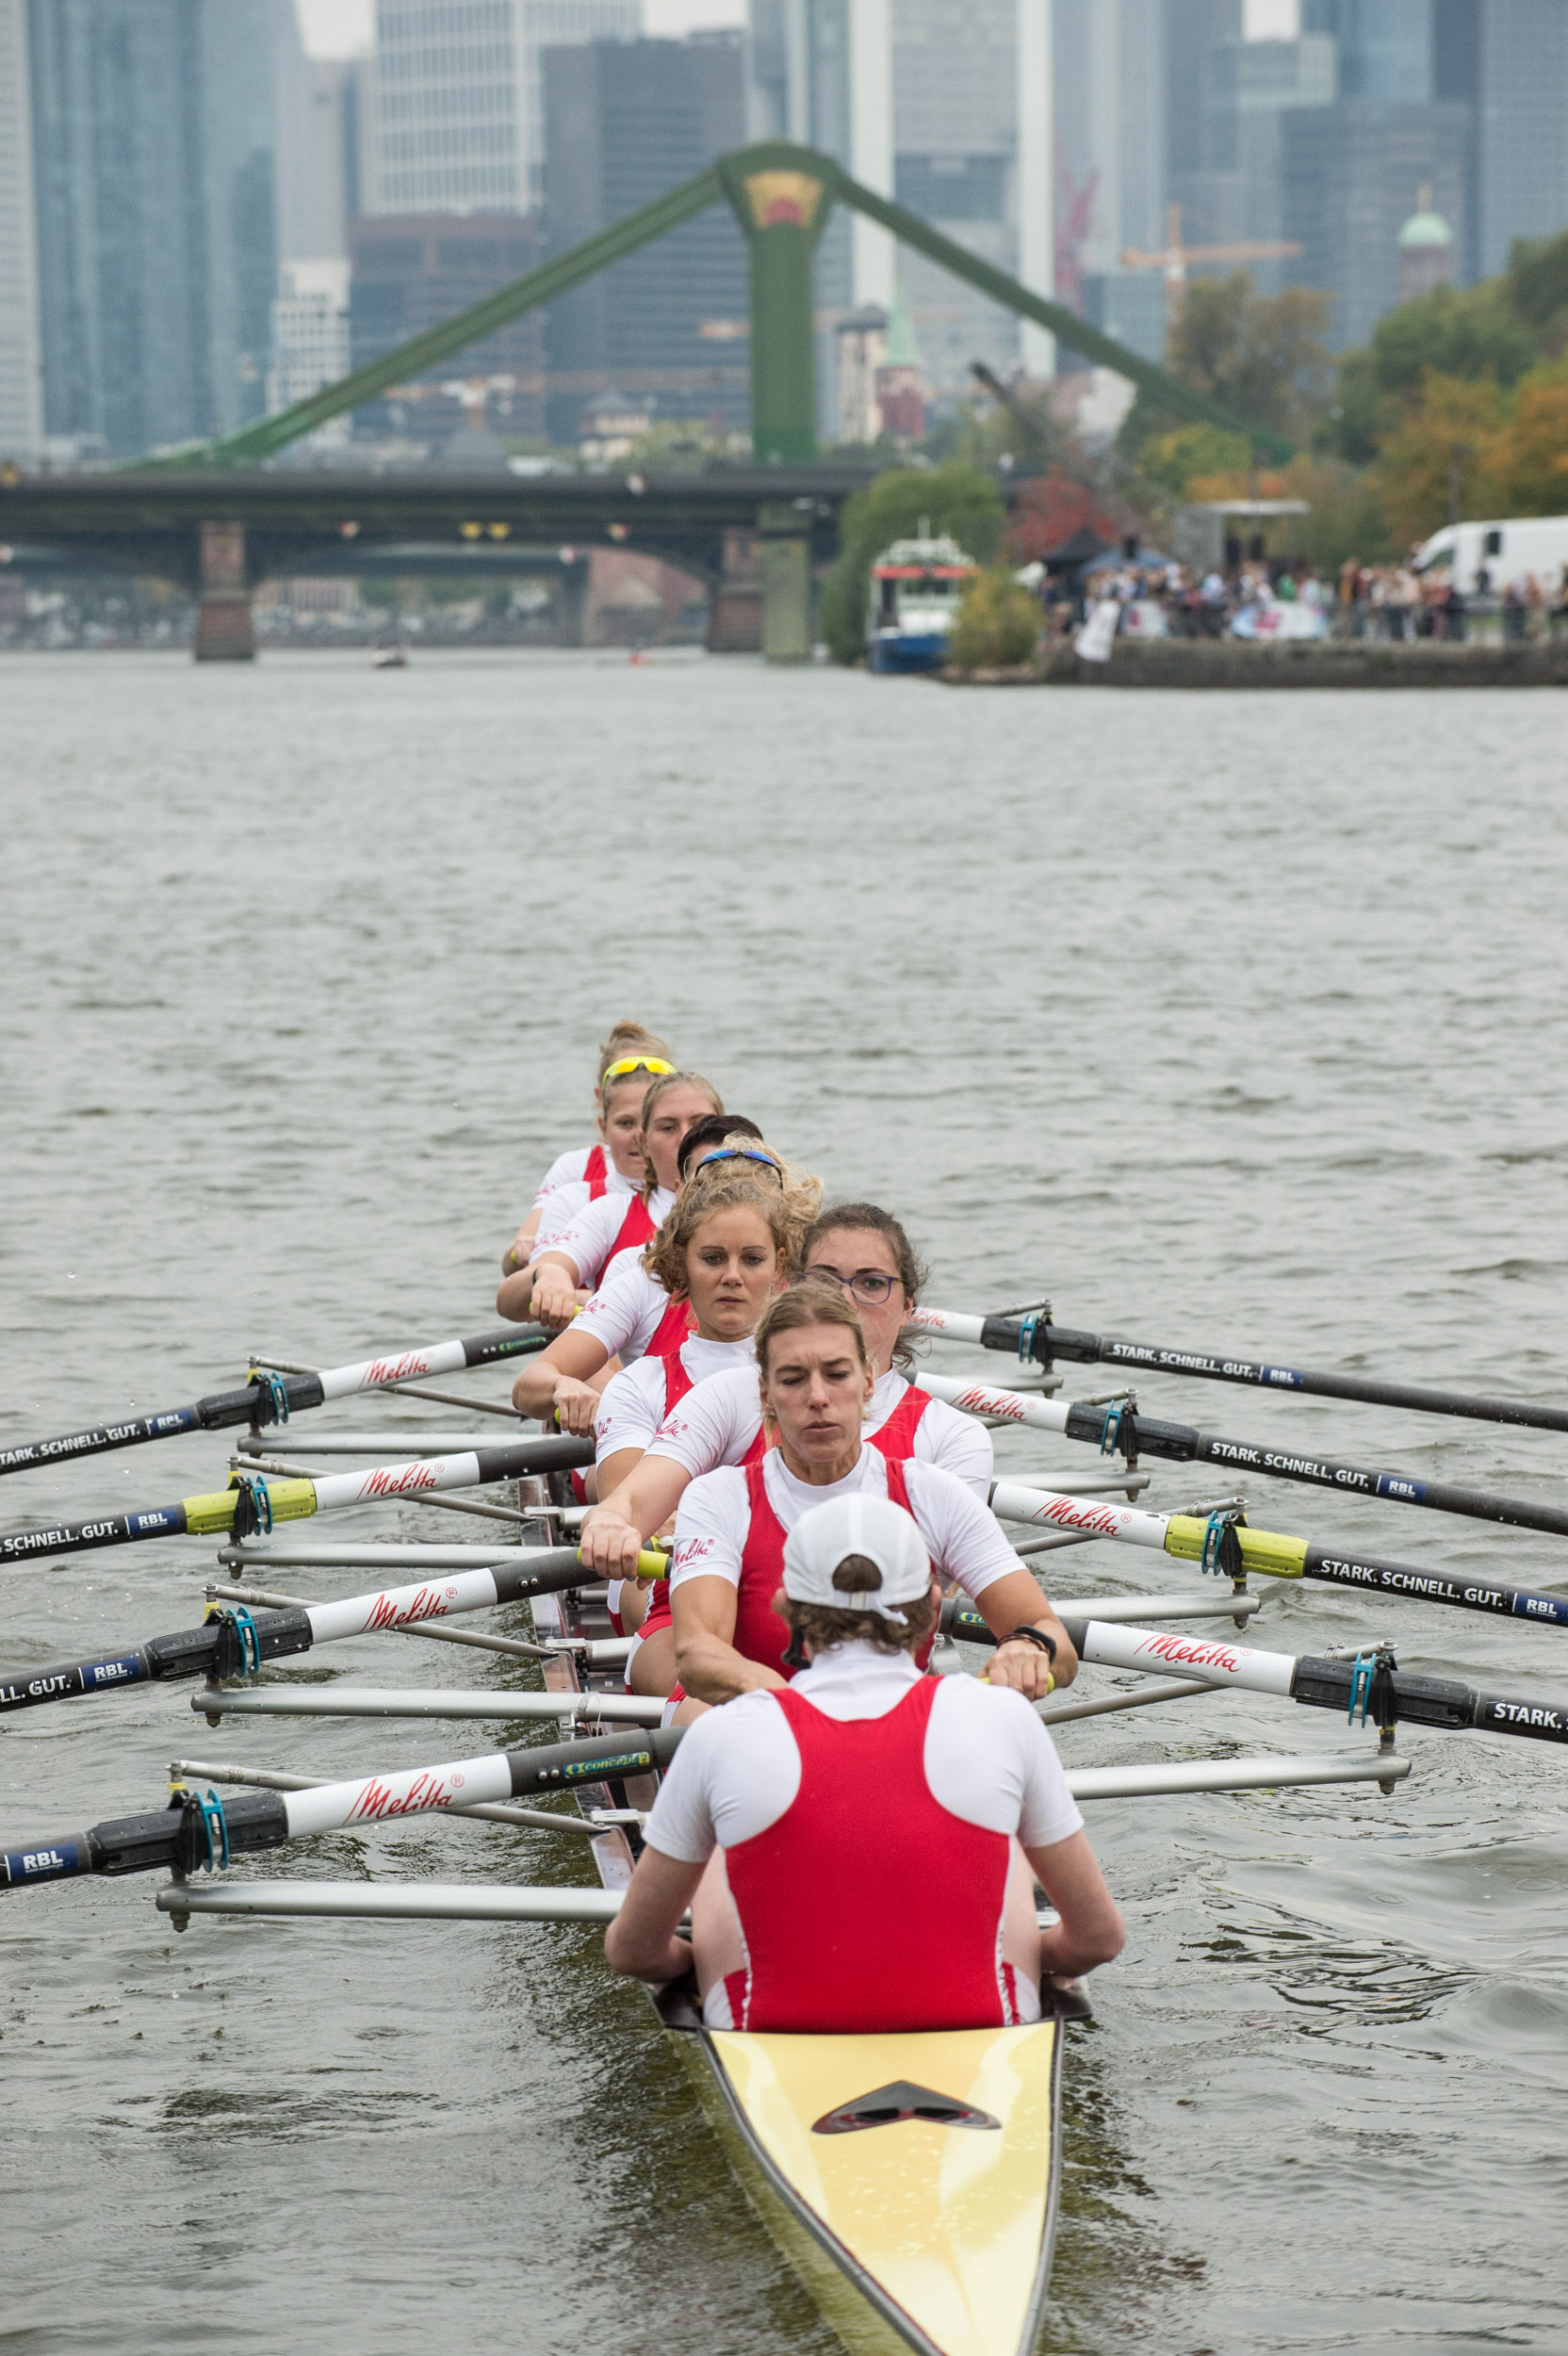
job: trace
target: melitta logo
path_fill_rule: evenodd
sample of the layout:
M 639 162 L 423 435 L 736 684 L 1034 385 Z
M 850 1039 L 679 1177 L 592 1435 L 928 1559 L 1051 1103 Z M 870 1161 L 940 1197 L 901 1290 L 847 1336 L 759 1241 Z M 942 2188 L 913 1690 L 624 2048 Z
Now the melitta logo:
M 1185 1639 L 1171 1635 L 1158 1635 L 1136 1647 L 1140 1653 L 1173 1663 L 1184 1663 L 1196 1667 L 1219 1670 L 1233 1674 L 1240 1669 L 1244 1656 L 1239 1649 L 1223 1644 Z
M 396 1495 L 434 1488 L 440 1485 L 435 1470 L 429 1462 L 397 1467 L 380 1467 L 368 1474 L 361 1484 L 359 1496 L 365 1497 Z
M 461 1775 L 448 1778 L 421 1770 L 402 1789 L 373 1777 L 364 1787 L 344 1820 L 347 1824 L 376 1821 L 450 1807 L 453 1791 L 463 1785 Z
M 1035 1513 L 1030 1518 L 1037 1523 L 1051 1522 L 1108 1536 L 1117 1536 L 1128 1523 L 1127 1515 L 1112 1508 L 1086 1504 L 1068 1497 L 1057 1497 Z
M 413 1351 L 395 1359 L 371 1361 L 365 1369 L 364 1383 L 366 1387 L 397 1382 L 413 1375 L 431 1372 L 427 1354 Z
M 1021 1421 L 1025 1419 L 1027 1409 L 1025 1401 L 1009 1393 L 972 1386 L 952 1402 L 957 1407 L 972 1413 L 1009 1418 Z
M 405 1606 L 397 1604 L 390 1594 L 384 1593 L 377 1597 L 365 1622 L 365 1632 L 408 1626 L 431 1617 L 445 1615 L 446 1604 L 457 1592 L 449 1586 L 444 1595 L 427 1587 L 421 1587 Z

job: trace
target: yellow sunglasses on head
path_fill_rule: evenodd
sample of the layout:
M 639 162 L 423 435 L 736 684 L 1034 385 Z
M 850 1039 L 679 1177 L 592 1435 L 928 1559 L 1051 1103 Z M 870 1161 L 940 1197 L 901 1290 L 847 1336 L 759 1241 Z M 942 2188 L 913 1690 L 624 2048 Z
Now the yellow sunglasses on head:
M 645 1071 L 657 1075 L 669 1074 L 677 1069 L 673 1064 L 661 1058 L 649 1056 L 630 1056 L 615 1062 L 606 1068 L 601 1077 L 601 1087 L 622 1076 L 640 1071 Z

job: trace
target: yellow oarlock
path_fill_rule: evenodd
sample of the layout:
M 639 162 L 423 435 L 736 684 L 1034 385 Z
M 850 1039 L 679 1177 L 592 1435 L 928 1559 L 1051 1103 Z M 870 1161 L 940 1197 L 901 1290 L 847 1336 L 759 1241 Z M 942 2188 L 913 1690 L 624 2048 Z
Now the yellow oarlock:
M 1302 1577 L 1309 1542 L 1297 1537 L 1262 1530 L 1238 1523 L 1234 1527 L 1247 1572 L 1284 1578 Z M 1179 1559 L 1201 1561 L 1208 1524 L 1204 1518 L 1184 1515 L 1170 1515 L 1164 1542 L 1164 1552 Z
M 214 1534 L 232 1530 L 239 1490 L 237 1486 L 221 1492 L 181 1499 L 188 1532 L 194 1534 Z M 305 1479 L 269 1479 L 267 1485 L 273 1521 L 283 1521 L 310 1516 L 318 1509 L 315 1483 Z

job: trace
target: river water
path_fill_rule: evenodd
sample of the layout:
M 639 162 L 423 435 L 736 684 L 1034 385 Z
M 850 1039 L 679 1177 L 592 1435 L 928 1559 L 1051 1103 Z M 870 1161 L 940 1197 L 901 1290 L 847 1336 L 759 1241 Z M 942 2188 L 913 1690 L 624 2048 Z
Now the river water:
M 594 1043 L 615 1016 L 643 1016 L 832 1186 L 898 1207 L 930 1256 L 937 1304 L 997 1308 L 1050 1292 L 1061 1321 L 1171 1343 L 1558 1399 L 1567 1394 L 1563 697 L 1551 692 L 1247 695 L 985 692 L 691 658 L 428 656 L 400 676 L 314 653 L 228 671 L 155 656 L 17 656 L 3 662 L 5 1199 L 3 1442 L 177 1401 L 238 1380 L 251 1349 L 315 1365 L 491 1325 L 498 1256 L 546 1161 L 580 1139 Z M 636 1991 L 609 1983 L 590 1933 L 468 1925 L 164 1922 L 145 1877 L 20 1893 L 4 1906 L 6 2344 L 30 2356 L 209 2348 L 825 2356 L 836 2346 L 739 2198 Z M 1089 1824 L 1131 1927 L 1070 2060 L 1062 2226 L 1045 2348 L 1070 2353 L 1560 2349 L 1568 2339 L 1560 2218 L 1568 2182 L 1568 1752 L 1413 1730 L 1399 1794 L 1280 1793 L 1099 1805 Z M 258 1724 L 210 1733 L 176 1686 L 8 1719 L 0 1742 L 5 1843 L 156 1804 L 176 1753 L 341 1773 L 486 1748 L 482 1727 Z M 1149 1377 L 1145 1407 L 1206 1428 L 1568 1503 L 1565 1443 L 1551 1436 Z M 8 1666 L 193 1623 L 211 1546 L 185 1539 L 33 1566 L 5 1581 Z M 1568 1692 L 1568 1640 L 1552 1630 L 1311 1588 L 1273 1591 L 1251 1641 L 1291 1652 L 1391 1634 L 1406 1664 L 1537 1694 Z M 1553 1584 L 1568 1572 L 1561 1542 L 1260 1481 L 1253 1521 L 1396 1558 Z M 250 1872 L 586 1878 L 570 1838 L 442 1824 L 321 1841 Z M 1219 1697 L 1062 1730 L 1069 1764 L 1342 1745 L 1344 1726 L 1284 1704 Z M 4 1521 L 151 1504 L 222 1483 L 227 1449 L 215 1435 L 8 1481 Z M 300 1674 L 494 1685 L 493 1657 L 364 1639 Z M 1154 1558 L 1093 1546 L 1051 1559 L 1056 1595 L 1183 1583 Z M 1000 1463 L 1063 1481 L 1099 1469 L 1086 1449 L 1004 1434 Z M 333 1534 L 473 1536 L 478 1529 L 409 1509 Z M 340 1425 L 446 1416 L 380 1403 L 327 1411 Z M 1149 1501 L 1178 1506 L 1205 1484 L 1165 1465 Z M 316 1571 L 306 1593 L 352 1593 L 358 1575 Z M 1069 1392 L 1109 1390 L 1110 1369 L 1077 1368 Z

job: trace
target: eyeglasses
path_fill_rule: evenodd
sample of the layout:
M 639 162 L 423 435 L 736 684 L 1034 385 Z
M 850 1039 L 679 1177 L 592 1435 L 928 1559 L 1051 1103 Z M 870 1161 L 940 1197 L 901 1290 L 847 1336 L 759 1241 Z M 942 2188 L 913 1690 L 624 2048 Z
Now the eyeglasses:
M 668 1061 L 656 1057 L 631 1056 L 619 1060 L 607 1067 L 601 1077 L 601 1088 L 621 1076 L 644 1071 L 659 1075 L 667 1075 L 677 1069 Z
M 777 1162 L 768 1153 L 743 1147 L 727 1146 L 703 1155 L 694 1167 L 699 1170 L 707 1167 L 711 1163 L 730 1158 L 743 1158 L 768 1168 L 783 1183 L 783 1173 Z
M 847 1277 L 825 1266 L 813 1264 L 805 1270 L 806 1279 L 832 1282 L 866 1305 L 877 1305 L 888 1300 L 893 1288 L 902 1280 L 877 1268 L 861 1268 Z

